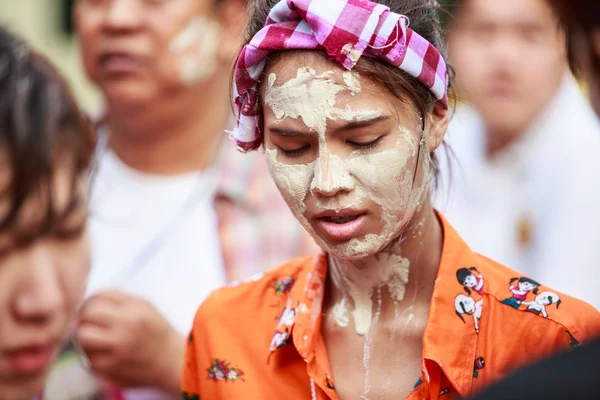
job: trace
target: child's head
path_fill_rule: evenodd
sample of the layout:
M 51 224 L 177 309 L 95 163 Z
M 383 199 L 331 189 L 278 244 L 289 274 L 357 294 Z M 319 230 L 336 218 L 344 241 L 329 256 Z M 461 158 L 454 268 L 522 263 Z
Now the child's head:
M 540 284 L 536 281 L 532 279 L 524 277 L 520 277 L 518 281 L 518 286 L 520 290 L 524 291 L 528 291 L 533 290 L 533 293 L 537 294 Z
M 462 285 L 469 288 L 471 287 L 475 287 L 477 284 L 477 280 L 473 273 L 472 274 L 472 270 L 465 268 L 460 268 L 457 272 L 456 274 L 458 282 Z
M 57 354 L 85 288 L 89 264 L 86 231 L 87 201 L 86 196 L 86 170 L 93 150 L 93 140 L 91 127 L 79 110 L 67 87 L 52 66 L 0 26 L 0 168 L 0 399 L 28 399 L 41 389 L 52 358 Z
M 278 27 L 270 29 L 261 44 L 271 51 L 261 72 L 247 65 L 255 55 L 251 49 L 242 50 L 236 73 L 236 88 L 238 95 L 248 76 L 258 80 L 257 108 L 242 106 L 240 125 L 235 134 L 238 144 L 246 150 L 256 148 L 262 142 L 273 178 L 293 212 L 324 250 L 341 258 L 358 258 L 377 253 L 398 237 L 421 205 L 428 201 L 427 190 L 433 171 L 430 155 L 442 142 L 447 126 L 446 68 L 436 8 L 428 0 L 395 0 L 377 2 L 390 8 L 364 0 L 298 0 L 278 1 L 260 0 L 255 5 L 247 33 L 247 42 L 266 33 L 261 30 L 269 14 L 269 21 L 291 18 L 283 24 L 297 24 L 296 31 L 288 38 L 280 39 Z M 363 33 L 369 29 L 369 43 L 349 40 L 344 30 L 350 28 L 358 25 Z M 244 136 L 244 129 L 253 128 L 245 124 L 254 111 L 257 116 L 256 136 Z M 321 47 L 309 42 L 323 40 L 323 34 L 327 37 Z M 312 28 L 313 40 L 302 37 Z M 289 12 L 288 7 L 297 7 L 300 11 Z M 336 21 L 333 29 L 328 21 Z

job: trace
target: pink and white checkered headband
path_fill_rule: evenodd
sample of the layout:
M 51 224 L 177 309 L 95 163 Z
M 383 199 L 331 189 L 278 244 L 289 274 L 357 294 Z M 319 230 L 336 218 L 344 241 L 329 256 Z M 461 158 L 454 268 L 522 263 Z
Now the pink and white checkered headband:
M 240 150 L 245 152 L 259 148 L 262 142 L 261 119 L 258 110 L 258 80 L 262 75 L 269 53 L 273 51 L 298 49 L 307 50 L 325 50 L 329 57 L 346 69 L 351 71 L 362 55 L 386 62 L 408 73 L 429 89 L 444 107 L 448 108 L 447 91 L 447 69 L 445 61 L 437 49 L 419 34 L 408 28 L 408 17 L 393 12 L 386 6 L 367 0 L 281 0 L 271 10 L 264 26 L 242 50 L 238 58 L 235 71 L 234 100 L 238 113 L 237 125 L 232 134 Z

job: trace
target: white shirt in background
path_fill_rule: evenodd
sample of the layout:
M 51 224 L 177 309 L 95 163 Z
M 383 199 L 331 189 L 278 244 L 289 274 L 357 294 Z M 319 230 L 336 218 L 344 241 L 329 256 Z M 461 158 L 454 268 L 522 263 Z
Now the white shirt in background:
M 212 171 L 174 176 L 159 176 L 143 174 L 128 167 L 109 149 L 100 147 L 97 168 L 92 178 L 91 207 L 89 223 L 92 243 L 92 267 L 87 294 L 89 296 L 106 289 L 119 289 L 150 301 L 180 333 L 185 335 L 191 327 L 196 310 L 209 293 L 226 282 L 217 226 L 217 218 L 214 208 L 214 195 L 216 188 L 216 174 Z M 127 399 L 151 400 L 170 398 L 153 390 L 127 390 Z
M 521 139 L 490 159 L 485 158 L 485 133 L 483 123 L 475 111 L 466 106 L 459 106 L 450 123 L 447 140 L 456 157 L 449 157 L 442 151 L 438 151 L 443 186 L 434 195 L 436 205 L 474 250 L 501 262 L 528 277 L 600 308 L 600 125 L 598 119 L 571 76 L 565 78 L 553 101 Z

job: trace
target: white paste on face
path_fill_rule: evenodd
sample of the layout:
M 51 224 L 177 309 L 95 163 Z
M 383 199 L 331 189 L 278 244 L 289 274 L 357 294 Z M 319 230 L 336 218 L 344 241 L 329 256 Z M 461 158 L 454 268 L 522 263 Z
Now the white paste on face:
M 192 85 L 204 81 L 212 75 L 216 69 L 217 65 L 217 57 L 220 33 L 220 28 L 218 23 L 206 17 L 199 16 L 193 18 L 183 30 L 177 34 L 170 44 L 169 48 L 177 57 L 179 77 L 182 82 L 187 85 Z
M 390 246 L 399 236 L 418 208 L 427 190 L 429 165 L 424 166 L 425 175 L 417 187 L 413 187 L 415 168 L 418 150 L 418 136 L 404 127 L 399 127 L 396 144 L 393 148 L 377 152 L 355 151 L 343 159 L 328 150 L 325 135 L 328 120 L 342 119 L 352 121 L 362 118 L 369 119 L 383 114 L 379 110 L 340 108 L 335 106 L 338 93 L 347 92 L 354 96 L 361 92 L 358 74 L 344 73 L 342 85 L 333 80 L 334 70 L 317 75 L 311 68 L 299 68 L 296 77 L 276 87 L 276 74 L 269 75 L 265 101 L 277 118 L 301 118 L 305 125 L 318 134 L 319 150 L 317 159 L 307 164 L 289 164 L 280 162 L 277 149 L 266 149 L 266 156 L 271 174 L 284 198 L 303 226 L 309 231 L 321 248 L 330 254 L 330 272 L 334 284 L 354 302 L 352 311 L 356 332 L 362 336 L 369 331 L 373 318 L 373 292 L 385 286 L 395 302 L 403 299 L 409 273 L 409 261 L 401 256 L 399 239 Z M 368 203 L 371 219 L 374 209 L 380 211 L 379 231 L 339 243 L 331 244 L 317 235 L 306 216 L 306 199 L 316 193 L 343 193 L 343 195 L 316 196 L 313 200 L 317 210 L 335 210 L 360 207 Z M 347 326 L 347 301 L 345 295 L 333 310 L 334 319 L 339 326 Z M 358 269 L 362 259 L 366 263 Z M 429 157 L 422 157 L 424 164 Z
M 359 121 L 369 119 L 381 115 L 381 111 L 368 109 L 352 110 L 348 107 L 344 109 L 335 108 L 337 94 L 343 91 L 349 91 L 353 96 L 361 91 L 360 82 L 355 73 L 347 72 L 343 74 L 345 85 L 337 84 L 331 77 L 336 72 L 330 71 L 317 75 L 313 69 L 303 67 L 298 69 L 296 77 L 289 80 L 280 86 L 275 86 L 276 80 L 276 75 L 272 73 L 268 77 L 267 87 L 264 102 L 269 105 L 278 120 L 288 117 L 295 119 L 302 118 L 304 124 L 310 129 L 319 133 L 320 137 L 324 137 L 327 125 L 327 120 L 333 120 L 340 119 L 350 121 Z
M 354 49 L 353 44 L 351 43 L 347 43 L 347 44 L 343 46 L 341 51 L 343 55 L 347 55 L 353 63 L 359 62 L 358 61 L 362 55 L 360 51 Z

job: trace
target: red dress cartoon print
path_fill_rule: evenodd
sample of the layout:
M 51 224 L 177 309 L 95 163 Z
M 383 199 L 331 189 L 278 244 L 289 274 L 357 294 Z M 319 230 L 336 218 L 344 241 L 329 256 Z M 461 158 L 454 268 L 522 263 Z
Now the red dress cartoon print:
M 480 295 L 483 295 L 483 291 L 484 281 L 483 277 L 477 270 L 475 266 L 470 268 L 461 268 L 457 270 L 456 275 L 458 282 L 462 285 L 464 289 L 467 294 L 471 295 L 471 289 L 475 291 Z
M 512 297 L 505 299 L 501 302 L 512 307 L 518 309 L 522 303 L 526 300 L 527 296 L 530 291 L 537 295 L 540 285 L 539 283 L 529 278 L 523 277 L 518 278 L 511 278 L 509 282 L 509 289 L 512 293 Z

